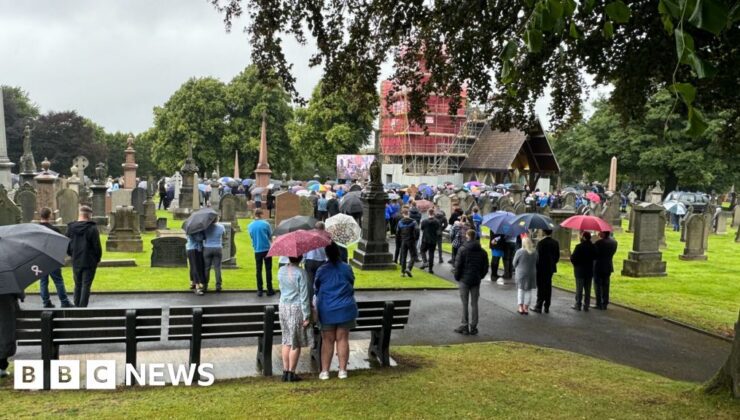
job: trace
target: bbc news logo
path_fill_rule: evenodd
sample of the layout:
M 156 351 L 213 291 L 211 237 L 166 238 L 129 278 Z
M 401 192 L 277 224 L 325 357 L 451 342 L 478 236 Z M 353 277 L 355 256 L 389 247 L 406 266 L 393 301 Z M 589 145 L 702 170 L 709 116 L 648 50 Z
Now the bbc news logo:
M 143 386 L 164 386 L 169 383 L 173 386 L 194 386 L 211 386 L 215 380 L 213 365 L 209 363 L 184 365 L 180 364 L 150 363 L 152 364 L 141 364 L 138 369 L 133 365 L 125 363 L 124 372 L 124 381 L 126 386 L 138 385 Z M 111 390 L 116 388 L 116 381 L 117 365 L 115 360 L 88 360 L 85 364 L 85 389 L 92 390 Z M 81 390 L 81 372 L 79 360 L 50 360 L 50 388 L 57 390 Z M 43 360 L 15 360 L 14 365 L 14 388 L 18 390 L 43 390 L 44 374 Z M 166 382 L 168 373 L 170 381 Z

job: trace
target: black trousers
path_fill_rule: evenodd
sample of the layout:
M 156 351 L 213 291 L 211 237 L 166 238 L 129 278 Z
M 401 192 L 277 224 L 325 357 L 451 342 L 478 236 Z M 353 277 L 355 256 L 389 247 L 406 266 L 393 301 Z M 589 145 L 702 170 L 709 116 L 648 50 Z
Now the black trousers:
M 544 308 L 549 309 L 551 303 L 552 289 L 552 279 L 553 273 L 542 270 L 538 270 L 536 274 L 537 290 L 537 299 L 536 303 L 535 308 L 540 309 Z
M 205 286 L 206 280 L 205 269 L 205 265 L 204 258 L 202 250 L 187 250 L 188 265 L 189 265 L 190 282 L 191 286 L 201 284 Z
M 441 265 L 444 261 L 443 260 L 443 252 L 442 245 L 443 243 L 442 234 L 440 234 L 439 238 L 436 245 L 437 245 L 437 249 L 439 256 L 439 262 Z
M 490 267 L 491 267 L 491 281 L 495 281 L 499 276 L 498 273 L 500 262 L 502 257 L 496 256 L 492 256 Z
M 430 271 L 433 269 L 434 259 L 434 255 L 436 247 L 436 242 L 432 243 L 422 242 L 420 247 L 421 255 L 423 262 L 428 264 L 428 268 Z
M 515 250 L 515 245 L 507 242 L 504 251 L 504 273 L 503 278 L 508 279 L 513 278 L 513 261 Z
M 87 307 L 92 285 L 97 267 L 88 268 L 90 267 L 81 268 L 77 267 L 73 267 L 73 273 L 75 286 L 74 287 L 73 303 L 77 307 Z
M 401 247 L 400 259 L 400 263 L 402 271 L 404 270 L 411 271 L 417 256 L 416 248 L 415 243 L 411 242 L 402 242 Z M 410 257 L 408 260 L 408 266 L 407 263 L 407 258 Z
M 272 277 L 272 257 L 267 257 L 268 251 L 263 252 L 255 252 L 256 273 L 257 287 L 258 291 L 263 291 L 263 278 L 262 273 L 263 263 L 266 271 L 266 280 L 267 292 L 273 292 Z
M 398 263 L 401 250 L 402 241 L 400 236 L 396 233 L 395 240 L 394 261 L 394 262 Z
M 576 305 L 579 309 L 582 305 L 587 308 L 590 304 L 590 299 L 591 289 L 592 277 L 576 277 Z
M 304 267 L 308 275 L 308 290 L 309 300 L 312 300 L 313 296 L 314 287 L 314 281 L 317 270 L 326 262 L 324 261 L 312 260 L 308 259 L 305 260 Z
M 596 306 L 606 308 L 609 302 L 610 277 L 610 273 L 594 273 L 594 283 L 596 303 Z

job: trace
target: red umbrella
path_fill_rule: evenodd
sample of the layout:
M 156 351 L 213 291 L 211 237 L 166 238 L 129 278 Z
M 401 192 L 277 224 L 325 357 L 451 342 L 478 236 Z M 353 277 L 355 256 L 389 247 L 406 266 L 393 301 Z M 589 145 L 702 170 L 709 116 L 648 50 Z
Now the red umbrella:
M 594 216 L 582 215 L 577 215 L 568 218 L 559 225 L 562 227 L 576 230 L 587 231 L 612 231 L 613 229 L 611 225 L 602 219 Z
M 592 202 L 600 203 L 601 201 L 601 197 L 597 194 L 593 192 L 589 192 L 584 196 L 590 201 L 594 201 Z
M 305 230 L 299 230 L 279 236 L 272 244 L 268 253 L 268 257 L 278 256 L 297 257 L 302 255 L 309 251 L 328 246 L 332 241 L 328 233 L 314 230 L 307 231 Z
M 417 207 L 421 212 L 425 212 L 434 207 L 434 203 L 428 200 L 419 200 L 415 202 Z

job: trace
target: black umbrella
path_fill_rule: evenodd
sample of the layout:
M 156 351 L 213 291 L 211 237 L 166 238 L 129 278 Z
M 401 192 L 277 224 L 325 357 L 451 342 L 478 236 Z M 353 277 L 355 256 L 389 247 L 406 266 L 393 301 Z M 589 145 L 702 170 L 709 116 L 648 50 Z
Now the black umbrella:
M 203 208 L 193 212 L 183 224 L 182 227 L 186 234 L 191 235 L 206 230 L 209 226 L 215 222 L 218 216 L 217 212 L 211 208 Z
M 535 213 L 526 213 L 517 216 L 509 223 L 513 226 L 517 228 L 529 230 L 535 229 L 552 230 L 556 229 L 558 227 L 549 217 Z
M 295 216 L 281 221 L 274 233 L 275 236 L 278 236 L 295 231 L 302 230 L 311 230 L 315 228 L 315 224 L 318 223 L 316 219 L 310 216 Z
M 363 208 L 362 203 L 359 192 L 352 192 L 345 194 L 340 203 L 340 207 L 339 208 L 342 213 L 349 214 L 362 213 Z
M 0 227 L 0 287 L 0 294 L 15 294 L 20 293 L 37 279 L 55 270 L 63 265 L 69 242 L 68 238 L 47 228 L 37 224 L 19 224 Z

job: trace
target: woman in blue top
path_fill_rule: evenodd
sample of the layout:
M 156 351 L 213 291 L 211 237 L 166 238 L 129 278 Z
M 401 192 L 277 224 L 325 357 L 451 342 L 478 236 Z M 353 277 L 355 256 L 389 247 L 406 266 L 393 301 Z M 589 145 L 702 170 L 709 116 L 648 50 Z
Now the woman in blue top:
M 349 330 L 355 327 L 358 310 L 354 295 L 354 275 L 350 266 L 341 261 L 339 246 L 334 242 L 326 248 L 326 256 L 329 261 L 319 268 L 314 281 L 315 303 L 321 327 L 322 338 L 321 355 L 321 372 L 318 379 L 325 380 L 329 379 L 329 370 L 335 349 L 335 344 L 339 362 L 339 379 L 347 379 L 347 366 L 349 355 Z
M 294 382 L 302 380 L 296 375 L 295 371 L 301 352 L 301 347 L 311 346 L 312 336 L 307 329 L 310 323 L 311 313 L 309 302 L 308 283 L 308 274 L 298 266 L 303 257 L 289 257 L 289 263 L 279 269 L 278 276 L 280 291 L 279 315 L 282 335 L 283 382 Z

